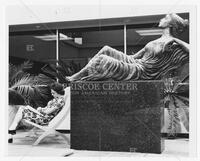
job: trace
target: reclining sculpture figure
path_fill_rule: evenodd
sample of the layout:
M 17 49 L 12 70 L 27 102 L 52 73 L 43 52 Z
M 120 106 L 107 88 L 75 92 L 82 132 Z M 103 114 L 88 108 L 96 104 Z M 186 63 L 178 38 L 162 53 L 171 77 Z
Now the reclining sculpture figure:
M 173 14 L 168 14 L 163 18 L 159 21 L 159 27 L 163 29 L 162 37 L 150 42 L 143 48 L 134 55 L 127 55 L 122 52 L 112 48 L 108 46 L 104 46 L 89 62 L 86 66 L 77 73 L 71 76 L 66 77 L 67 80 L 71 82 L 75 81 L 84 80 L 88 81 L 97 80 L 106 80 L 110 79 L 115 80 L 158 80 L 162 78 L 170 71 L 178 68 L 185 63 L 189 61 L 189 44 L 175 37 L 177 35 L 181 34 L 185 30 L 188 25 L 188 20 L 185 20 L 176 14 L 172 13 Z

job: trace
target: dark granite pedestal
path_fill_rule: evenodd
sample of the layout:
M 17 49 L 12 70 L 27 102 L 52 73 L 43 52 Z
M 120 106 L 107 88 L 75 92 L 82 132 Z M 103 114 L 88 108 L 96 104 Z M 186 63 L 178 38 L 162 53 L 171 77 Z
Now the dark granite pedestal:
M 159 81 L 135 81 L 125 82 L 104 81 L 100 82 L 79 82 L 71 84 L 71 149 L 84 150 L 109 151 L 143 152 L 148 153 L 161 153 L 164 148 L 164 141 L 161 137 L 161 129 L 163 122 L 163 103 L 162 99 L 163 95 L 163 82 Z

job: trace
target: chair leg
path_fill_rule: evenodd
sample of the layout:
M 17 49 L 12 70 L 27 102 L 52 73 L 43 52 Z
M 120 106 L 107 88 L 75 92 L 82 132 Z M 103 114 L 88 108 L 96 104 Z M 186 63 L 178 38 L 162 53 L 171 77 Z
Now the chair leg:
M 66 136 L 63 134 L 59 132 L 55 131 L 55 134 L 59 135 L 65 139 L 68 143 L 70 146 L 70 139 Z
M 45 131 L 34 143 L 33 145 L 35 146 L 39 144 L 41 141 L 43 139 L 47 136 L 53 132 L 51 131 Z
M 36 130 L 39 128 L 33 127 L 26 136 L 27 137 L 38 137 L 39 134 L 37 134 Z

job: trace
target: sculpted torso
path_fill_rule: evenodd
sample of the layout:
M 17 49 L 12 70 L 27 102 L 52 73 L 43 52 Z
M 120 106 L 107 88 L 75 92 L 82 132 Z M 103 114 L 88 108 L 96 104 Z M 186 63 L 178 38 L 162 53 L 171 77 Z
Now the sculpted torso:
M 148 43 L 147 44 L 144 48 L 145 50 L 145 52 L 142 58 L 144 60 L 148 60 L 149 58 L 162 57 L 162 54 L 164 54 L 163 49 L 166 43 L 167 44 L 172 39 L 171 37 L 167 38 L 166 37 L 162 38 L 162 37 L 160 38 L 155 40 Z

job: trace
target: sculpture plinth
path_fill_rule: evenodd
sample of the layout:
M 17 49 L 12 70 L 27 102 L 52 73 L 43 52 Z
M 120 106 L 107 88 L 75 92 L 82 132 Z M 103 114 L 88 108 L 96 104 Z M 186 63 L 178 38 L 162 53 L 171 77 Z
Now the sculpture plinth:
M 114 81 L 103 81 L 95 82 L 75 82 L 71 84 L 71 149 L 84 150 L 111 151 L 142 152 L 149 153 L 161 153 L 164 148 L 164 143 L 161 137 L 161 129 L 163 122 L 163 103 L 162 99 L 163 95 L 163 82 L 159 81 L 122 81 L 118 82 Z

